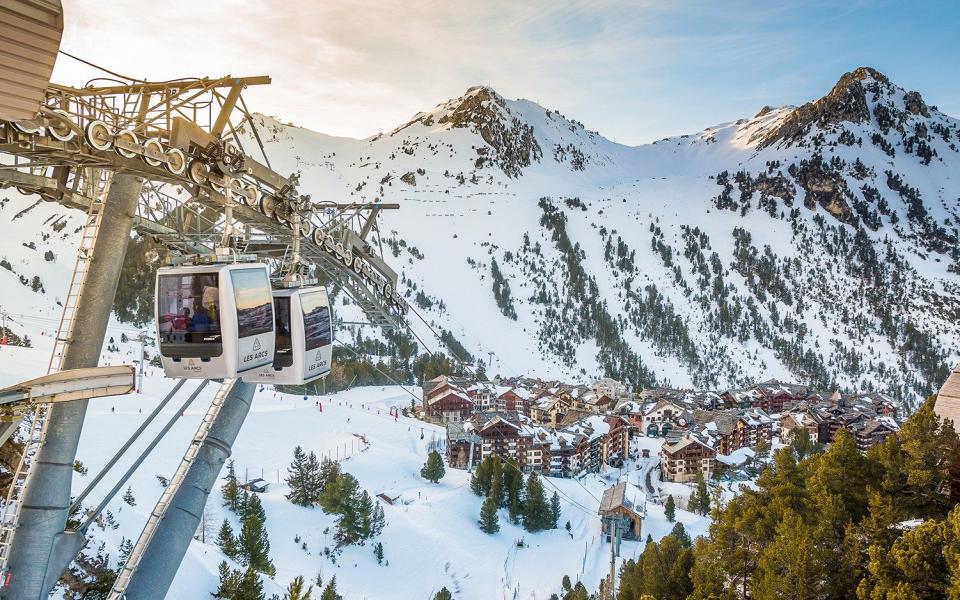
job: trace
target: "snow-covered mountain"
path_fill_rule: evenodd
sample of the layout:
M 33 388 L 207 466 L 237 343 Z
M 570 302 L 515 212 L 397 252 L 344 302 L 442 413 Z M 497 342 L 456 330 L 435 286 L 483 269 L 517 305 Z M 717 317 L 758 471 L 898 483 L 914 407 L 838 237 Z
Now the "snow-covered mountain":
M 615 143 L 569 118 L 526 100 L 507 100 L 488 87 L 475 87 L 392 130 L 363 140 L 326 136 L 262 116 L 267 151 L 276 169 L 302 172 L 302 190 L 317 199 L 399 202 L 401 210 L 385 213 L 379 230 L 410 302 L 425 318 L 449 333 L 477 358 L 492 362 L 487 372 L 585 379 L 605 372 L 636 384 L 720 387 L 765 377 L 886 390 L 908 400 L 927 393 L 946 376 L 946 365 L 958 357 L 960 302 L 958 235 L 960 228 L 960 123 L 867 67 L 843 75 L 827 96 L 799 107 L 762 108 L 754 117 L 637 147 Z M 1 250 L 21 261 L 22 247 L 8 243 Z M 0 214 L 5 221 L 14 213 L 9 204 Z

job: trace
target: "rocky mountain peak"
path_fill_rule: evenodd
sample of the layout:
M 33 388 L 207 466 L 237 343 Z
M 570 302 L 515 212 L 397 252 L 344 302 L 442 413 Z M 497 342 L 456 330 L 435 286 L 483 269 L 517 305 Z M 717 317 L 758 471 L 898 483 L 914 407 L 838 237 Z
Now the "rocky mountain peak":
M 861 123 L 870 121 L 870 114 L 864 82 L 869 80 L 888 85 L 889 81 L 883 74 L 870 67 L 860 67 L 852 71 L 843 74 L 827 95 L 815 101 L 809 102 L 793 111 L 780 126 L 769 132 L 760 143 L 761 148 L 783 141 L 789 144 L 805 135 L 813 124 L 821 126 L 846 122 Z

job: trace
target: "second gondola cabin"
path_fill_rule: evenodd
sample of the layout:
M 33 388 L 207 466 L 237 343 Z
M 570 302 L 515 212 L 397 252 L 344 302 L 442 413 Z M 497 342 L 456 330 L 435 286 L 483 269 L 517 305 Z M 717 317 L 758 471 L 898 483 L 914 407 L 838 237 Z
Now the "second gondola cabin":
M 328 374 L 331 370 L 333 337 L 332 318 L 327 292 L 323 287 L 305 287 L 274 291 L 274 305 L 276 340 L 276 350 L 272 364 L 243 375 L 244 382 L 298 385 L 312 382 Z
M 261 263 L 232 263 L 168 267 L 158 269 L 156 285 L 157 331 L 161 362 L 167 377 L 209 379 L 232 378 L 273 362 L 275 341 L 273 303 L 267 266 Z

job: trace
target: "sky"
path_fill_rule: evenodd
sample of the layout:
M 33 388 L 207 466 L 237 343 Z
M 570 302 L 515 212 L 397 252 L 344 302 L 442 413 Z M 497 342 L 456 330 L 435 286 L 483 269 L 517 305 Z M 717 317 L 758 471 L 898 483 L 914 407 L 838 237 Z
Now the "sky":
M 490 86 L 505 97 L 533 100 L 621 143 L 639 144 L 750 116 L 766 105 L 800 104 L 824 95 L 842 74 L 859 66 L 874 66 L 901 87 L 920 91 L 927 102 L 960 118 L 960 81 L 955 71 L 960 55 L 960 2 L 827 1 L 769 2 L 495 0 L 463 2 L 444 0 L 293 0 L 283 1 L 217 0 L 63 0 L 65 15 L 63 50 L 122 74 L 156 81 L 175 77 L 271 75 L 273 83 L 243 93 L 249 108 L 326 134 L 363 138 L 391 129 L 480 83 Z M 53 76 L 57 83 L 81 85 L 96 73 L 61 54 Z

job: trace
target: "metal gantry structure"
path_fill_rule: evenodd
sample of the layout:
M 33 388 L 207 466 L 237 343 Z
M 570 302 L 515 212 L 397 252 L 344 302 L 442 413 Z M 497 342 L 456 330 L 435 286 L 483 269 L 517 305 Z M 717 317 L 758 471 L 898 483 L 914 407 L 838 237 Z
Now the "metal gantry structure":
M 402 327 L 409 306 L 396 291 L 397 275 L 383 259 L 376 219 L 382 210 L 398 208 L 396 204 L 314 201 L 300 190 L 299 173 L 281 174 L 271 167 L 258 127 L 261 118 L 248 111 L 242 92 L 247 87 L 271 83 L 268 77 L 189 78 L 155 83 L 114 76 L 110 80 L 96 80 L 81 88 L 49 84 L 33 118 L 0 122 L 0 185 L 84 212 L 74 273 L 69 284 L 48 371 L 95 365 L 110 309 L 100 301 L 97 316 L 87 314 L 102 295 L 111 303 L 130 228 L 164 246 L 172 257 L 190 258 L 227 251 L 273 264 L 277 280 L 293 275 L 318 277 L 343 290 L 363 310 L 369 323 L 386 328 Z M 33 402 L 24 454 L 0 516 L 0 597 L 44 598 L 83 544 L 85 530 L 106 504 L 88 513 L 78 530 L 64 530 L 71 483 L 61 464 L 74 456 L 86 405 L 59 415 L 61 404 Z M 209 493 L 210 475 L 191 471 L 198 460 L 215 479 L 249 407 L 252 386 L 227 380 L 216 395 L 175 476 L 155 508 L 110 597 L 125 598 L 136 570 L 152 566 L 146 559 L 153 546 L 175 549 L 159 575 L 140 586 L 161 598 L 183 555 L 189 542 L 173 524 L 169 536 L 157 535 L 171 503 L 200 501 L 181 495 L 179 484 L 186 480 Z M 78 324 L 92 319 L 101 321 L 99 345 L 86 338 L 81 352 Z M 104 218 L 111 221 L 110 233 L 121 255 L 110 257 L 101 233 Z M 132 193 L 129 221 L 107 214 Z M 55 426 L 57 439 L 51 439 L 50 422 L 60 419 L 70 426 Z M 25 413 L 22 407 L 6 416 L 19 420 Z M 224 415 L 225 404 L 243 406 Z M 88 276 L 96 259 L 101 270 Z M 43 458 L 44 451 L 56 454 L 56 459 Z M 0 85 L 5 75 L 0 63 Z

